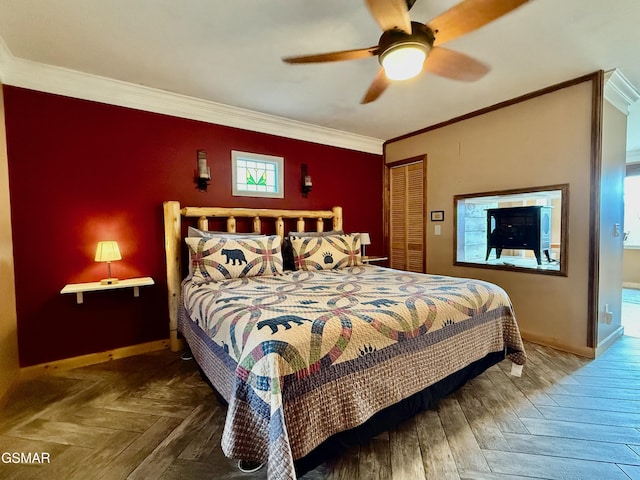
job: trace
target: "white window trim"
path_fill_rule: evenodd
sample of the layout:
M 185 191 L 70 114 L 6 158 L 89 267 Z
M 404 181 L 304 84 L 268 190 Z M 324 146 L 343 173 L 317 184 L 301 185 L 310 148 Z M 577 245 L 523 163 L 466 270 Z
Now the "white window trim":
M 275 156 L 239 151 L 232 150 L 232 154 L 231 158 L 232 164 L 232 196 L 239 196 L 256 197 L 267 198 L 284 198 L 284 157 Z M 272 162 L 277 164 L 277 192 L 263 192 L 238 190 L 237 185 L 237 167 L 236 163 L 239 158 L 246 160 L 250 160 Z

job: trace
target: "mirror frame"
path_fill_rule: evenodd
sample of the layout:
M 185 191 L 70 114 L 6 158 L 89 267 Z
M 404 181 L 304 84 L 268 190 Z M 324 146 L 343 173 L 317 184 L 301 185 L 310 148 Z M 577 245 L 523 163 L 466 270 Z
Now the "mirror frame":
M 498 270 L 503 270 L 545 275 L 568 276 L 568 223 L 569 201 L 569 184 L 558 184 L 552 185 L 475 193 L 455 195 L 453 201 L 454 223 L 453 248 L 453 265 L 458 266 Z M 556 190 L 561 191 L 560 256 L 560 266 L 559 270 L 547 270 L 534 268 L 505 265 L 496 265 L 462 261 L 458 261 L 458 203 L 463 200 L 472 198 L 531 193 L 535 193 Z

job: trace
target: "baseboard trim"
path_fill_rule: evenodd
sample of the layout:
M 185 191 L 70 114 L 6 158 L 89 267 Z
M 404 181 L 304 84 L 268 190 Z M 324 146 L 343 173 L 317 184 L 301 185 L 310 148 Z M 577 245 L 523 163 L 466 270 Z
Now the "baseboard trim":
M 623 288 L 640 289 L 640 283 L 632 282 L 623 282 Z
M 597 357 L 603 353 L 624 335 L 624 330 L 623 326 L 619 326 L 619 327 L 600 343 L 596 349 L 595 355 Z
M 110 361 L 118 359 L 151 352 L 169 348 L 169 339 L 154 341 L 85 355 L 24 367 L 20 369 L 20 379 L 23 380 L 33 378 L 39 376 L 51 374 L 61 371 Z
M 562 351 L 593 359 L 596 354 L 595 349 L 591 347 L 571 345 L 567 345 L 559 342 L 556 338 L 544 336 L 527 332 L 521 330 L 521 335 L 523 340 L 553 348 Z

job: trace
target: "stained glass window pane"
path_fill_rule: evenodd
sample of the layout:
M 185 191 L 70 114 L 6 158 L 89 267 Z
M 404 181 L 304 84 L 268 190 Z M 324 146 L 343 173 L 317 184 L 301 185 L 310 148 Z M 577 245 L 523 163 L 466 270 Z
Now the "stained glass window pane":
M 232 151 L 233 194 L 243 196 L 262 196 L 280 198 L 284 198 L 283 179 L 283 174 L 284 164 L 282 157 L 278 157 L 242 152 Z

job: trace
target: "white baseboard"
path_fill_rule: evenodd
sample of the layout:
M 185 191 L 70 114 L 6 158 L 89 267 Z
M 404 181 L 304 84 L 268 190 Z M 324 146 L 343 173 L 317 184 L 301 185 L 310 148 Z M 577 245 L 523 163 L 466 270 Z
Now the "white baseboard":
M 596 349 L 596 357 L 597 357 L 606 351 L 610 347 L 619 339 L 624 335 L 624 328 L 620 325 L 615 331 L 610 334 L 607 338 L 602 341 Z
M 630 282 L 623 282 L 623 288 L 640 289 L 640 283 Z

